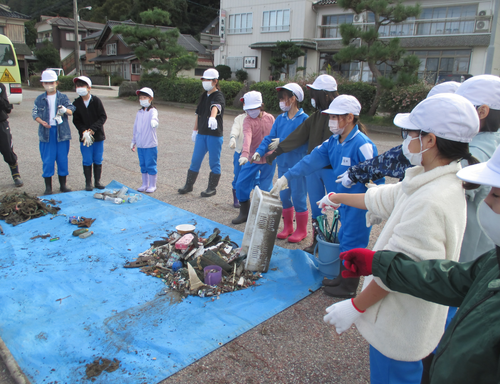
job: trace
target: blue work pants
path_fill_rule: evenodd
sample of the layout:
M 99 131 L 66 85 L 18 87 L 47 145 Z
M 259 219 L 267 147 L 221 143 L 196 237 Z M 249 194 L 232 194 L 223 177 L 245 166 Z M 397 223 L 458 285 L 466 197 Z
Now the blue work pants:
M 137 148 L 137 151 L 142 174 L 157 175 L 157 155 L 158 151 L 156 146 L 151 148 Z
M 101 165 L 103 161 L 103 147 L 104 141 L 98 141 L 100 142 L 95 142 L 90 146 L 88 147 L 83 144 L 83 142 L 80 142 L 80 148 L 82 155 L 82 160 L 83 166 L 90 166 L 93 164 Z
M 324 168 L 310 174 L 306 176 L 307 186 L 307 191 L 309 195 L 309 200 L 311 208 L 312 214 L 312 218 L 316 219 L 318 216 L 322 215 L 321 211 L 318 207 L 316 203 L 324 197 L 328 193 L 336 190 L 335 182 L 337 178 L 332 169 L 328 168 Z
M 422 376 L 423 366 L 421 361 L 410 362 L 404 361 L 400 361 L 389 358 L 382 354 L 372 346 L 370 344 L 370 384 L 420 384 Z
M 194 172 L 199 172 L 202 162 L 206 153 L 209 152 L 209 162 L 210 168 L 212 173 L 217 174 L 221 174 L 221 169 L 220 160 L 221 152 L 223 141 L 223 136 L 220 137 L 208 135 L 203 135 L 197 134 L 191 164 L 189 169 Z
M 274 161 L 271 166 L 266 163 L 262 164 L 248 163 L 244 164 L 241 168 L 236 185 L 236 196 L 240 202 L 247 202 L 250 198 L 250 194 L 256 183 L 256 175 L 260 172 L 259 186 L 261 190 L 268 192 L 271 190 L 274 173 L 276 166 Z
M 288 187 L 280 192 L 280 197 L 282 204 L 283 209 L 287 209 L 293 206 L 296 212 L 303 212 L 307 211 L 307 196 L 306 177 L 292 178 L 288 183 Z M 278 167 L 278 177 L 282 176 L 290 169 L 287 167 Z
M 39 142 L 39 148 L 43 165 L 43 176 L 44 178 L 53 176 L 55 172 L 55 163 L 57 163 L 58 176 L 68 176 L 68 157 L 70 146 L 70 141 L 68 140 L 57 142 L 57 126 L 51 126 L 49 134 L 49 142 Z

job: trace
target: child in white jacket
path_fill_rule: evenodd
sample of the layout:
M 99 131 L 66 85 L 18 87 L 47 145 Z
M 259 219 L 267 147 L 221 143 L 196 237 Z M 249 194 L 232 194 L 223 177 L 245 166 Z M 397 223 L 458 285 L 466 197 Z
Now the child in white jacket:
M 246 112 L 235 117 L 232 128 L 231 127 L 229 147 L 235 150 L 233 157 L 234 175 L 232 185 L 233 201 L 233 205 L 235 208 L 239 208 L 240 204 L 236 196 L 236 184 L 241 167 L 239 164 L 239 160 L 243 145 L 243 122 L 247 115 Z

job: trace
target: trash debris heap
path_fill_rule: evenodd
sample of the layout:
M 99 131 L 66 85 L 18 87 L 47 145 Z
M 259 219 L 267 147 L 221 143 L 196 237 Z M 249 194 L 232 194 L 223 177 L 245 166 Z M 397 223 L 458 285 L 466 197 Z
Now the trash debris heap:
M 16 225 L 26 222 L 31 219 L 37 218 L 49 214 L 55 215 L 61 209 L 55 205 L 62 202 L 51 199 L 41 199 L 35 196 L 30 196 L 25 192 L 23 193 L 12 193 L 4 195 L 0 200 L 0 219 L 9 224 Z

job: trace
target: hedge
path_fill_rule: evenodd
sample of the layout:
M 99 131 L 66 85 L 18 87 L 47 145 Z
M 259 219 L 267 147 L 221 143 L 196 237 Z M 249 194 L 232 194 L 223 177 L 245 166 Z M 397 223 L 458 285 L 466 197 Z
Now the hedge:
M 432 86 L 422 83 L 419 83 L 404 87 L 396 87 L 391 90 L 386 92 L 383 97 L 379 109 L 381 111 L 388 112 L 392 115 L 399 113 L 408 113 L 421 101 L 425 99 Z

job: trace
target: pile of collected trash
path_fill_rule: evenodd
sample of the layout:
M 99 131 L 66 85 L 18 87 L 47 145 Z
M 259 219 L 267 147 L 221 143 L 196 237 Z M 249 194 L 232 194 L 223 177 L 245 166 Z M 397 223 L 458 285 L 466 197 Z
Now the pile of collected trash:
M 25 192 L 23 193 L 12 193 L 4 195 L 0 200 L 0 219 L 9 224 L 16 225 L 26 222 L 31 219 L 37 218 L 49 214 L 55 215 L 61 209 L 55 205 L 62 202 L 51 199 L 41 199 L 35 196 L 30 196 Z
M 185 296 L 194 295 L 202 297 L 216 297 L 222 293 L 231 292 L 255 286 L 255 281 L 262 277 L 261 273 L 244 270 L 246 255 L 241 255 L 237 244 L 230 240 L 229 236 L 222 238 L 220 231 L 217 227 L 208 238 L 203 238 L 203 234 L 195 233 L 193 225 L 185 224 L 176 227 L 177 232 L 172 232 L 166 237 L 152 243 L 149 249 L 139 254 L 137 260 L 125 264 L 124 268 L 141 268 L 141 272 L 154 277 L 161 278 L 168 288 Z
M 128 189 L 125 185 L 121 189 L 117 189 L 112 191 L 105 190 L 101 192 L 94 194 L 94 198 L 101 200 L 109 201 L 117 204 L 121 204 L 126 202 L 130 203 L 134 203 L 142 199 L 142 194 L 127 194 Z

